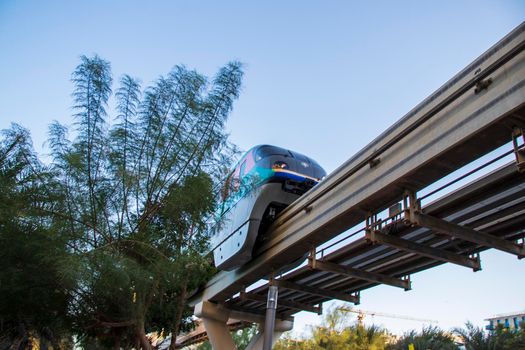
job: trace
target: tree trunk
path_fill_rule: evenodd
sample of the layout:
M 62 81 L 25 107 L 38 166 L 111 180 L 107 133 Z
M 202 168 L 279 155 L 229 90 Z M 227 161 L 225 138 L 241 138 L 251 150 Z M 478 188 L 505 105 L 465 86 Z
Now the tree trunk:
M 185 305 L 186 305 L 187 293 L 187 281 L 185 280 L 183 284 L 179 300 L 177 307 L 177 311 L 173 328 L 172 327 L 171 334 L 172 334 L 170 343 L 169 350 L 176 350 L 176 340 L 179 330 L 181 323 Z
M 114 350 L 120 350 L 121 346 L 121 335 L 119 331 L 115 336 L 114 343 Z
M 144 326 L 144 321 L 139 321 L 136 327 L 136 335 L 140 343 L 140 345 L 143 350 L 153 350 L 153 348 L 150 343 L 145 333 Z
M 11 350 L 20 350 L 25 349 L 29 342 L 29 339 L 27 331 L 23 321 L 19 321 L 18 328 L 18 335 L 13 341 L 10 347 L 8 348 Z

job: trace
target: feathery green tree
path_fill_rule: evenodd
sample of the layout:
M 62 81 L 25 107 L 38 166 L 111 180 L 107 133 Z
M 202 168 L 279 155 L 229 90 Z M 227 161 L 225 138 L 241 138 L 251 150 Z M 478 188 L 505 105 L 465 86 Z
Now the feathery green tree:
M 42 343 L 49 343 L 58 349 L 61 338 L 67 335 L 69 326 L 67 316 L 68 296 L 66 290 L 67 284 L 60 275 L 60 263 L 63 257 L 67 256 L 67 241 L 57 234 L 50 217 L 45 213 L 56 199 L 53 189 L 52 177 L 38 161 L 32 148 L 29 132 L 15 124 L 9 129 L 3 131 L 0 143 L 0 260 L 2 264 L 0 271 L 0 348 L 24 348 L 30 345 L 31 338 L 39 338 Z
M 52 212 L 63 235 L 69 237 L 72 254 L 63 273 L 78 282 L 71 292 L 70 310 L 78 333 L 84 336 L 85 343 L 97 346 L 151 348 L 146 333 L 150 331 L 178 332 L 187 318 L 186 299 L 191 291 L 206 280 L 212 269 L 203 256 L 207 246 L 206 219 L 214 211 L 214 185 L 227 167 L 231 149 L 224 130 L 224 124 L 238 95 L 243 74 L 239 62 L 232 62 L 221 68 L 212 81 L 193 70 L 178 66 L 143 91 L 138 81 L 127 75 L 121 78 L 115 94 L 117 114 L 113 122 L 106 111 L 112 91 L 112 77 L 109 63 L 97 56 L 91 57 L 82 56 L 80 64 L 73 74 L 75 123 L 71 130 L 56 122 L 51 125 L 49 143 L 59 190 L 63 200 Z

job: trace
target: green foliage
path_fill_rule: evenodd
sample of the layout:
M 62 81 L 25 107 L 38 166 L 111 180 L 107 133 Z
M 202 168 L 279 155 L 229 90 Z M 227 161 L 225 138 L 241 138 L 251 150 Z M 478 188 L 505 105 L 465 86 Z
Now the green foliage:
M 286 338 L 279 341 L 274 348 L 278 350 L 291 349 L 319 350 L 321 349 L 338 350 L 342 349 L 359 350 L 381 350 L 386 349 L 386 344 L 388 337 L 388 333 L 384 330 L 376 326 L 366 326 L 354 323 L 350 319 L 347 313 L 339 309 L 335 309 L 328 312 L 325 316 L 321 326 L 312 327 L 312 338 L 299 341 Z
M 112 119 L 107 110 L 112 93 L 113 81 L 110 64 L 99 57 L 83 57 L 72 75 L 74 123 L 70 128 L 55 122 L 50 126 L 48 143 L 53 163 L 47 168 L 40 164 L 32 149 L 28 132 L 15 124 L 3 133 L 0 142 L 0 258 L 3 264 L 0 275 L 0 348 L 28 346 L 32 337 L 52 343 L 56 349 L 73 331 L 86 348 L 122 347 L 151 348 L 145 333 L 150 331 L 177 332 L 192 325 L 186 305 L 186 298 L 214 272 L 204 255 L 207 249 L 207 219 L 215 209 L 215 189 L 230 161 L 233 147 L 227 141 L 224 124 L 238 95 L 243 72 L 239 63 L 233 62 L 222 67 L 212 81 L 194 71 L 179 65 L 143 91 L 137 80 L 126 75 L 121 78 L 115 94 L 116 115 Z
M 388 346 L 387 349 L 396 350 L 404 350 L 409 348 L 409 344 L 413 344 L 415 350 L 446 350 L 448 349 L 453 350 L 458 349 L 451 334 L 440 329 L 437 327 L 429 326 L 422 329 L 420 333 L 413 330 L 404 334 L 396 343 Z
M 525 326 L 521 324 L 519 330 L 511 330 L 505 329 L 502 325 L 498 325 L 495 330 L 491 332 L 487 332 L 480 328 L 474 326 L 470 323 L 466 323 L 465 328 L 456 328 L 454 331 L 463 341 L 466 350 L 500 350 L 525 349 Z
M 257 326 L 253 325 L 252 326 L 237 331 L 231 332 L 232 339 L 238 350 L 242 350 L 246 349 L 252 339 L 257 333 Z M 212 350 L 211 344 L 207 340 L 197 347 L 197 350 Z
M 455 333 L 460 336 L 464 343 L 467 350 L 477 349 L 482 350 L 487 350 L 496 349 L 495 339 L 491 335 L 480 328 L 476 327 L 470 323 L 467 323 L 465 329 L 459 328 L 455 329 Z
M 510 350 L 525 349 L 525 324 L 521 325 L 519 330 L 509 330 L 499 326 L 492 332 L 486 332 L 482 329 L 474 326 L 470 323 L 466 324 L 465 328 L 455 328 L 452 333 L 444 331 L 436 327 L 426 327 L 418 332 L 414 330 L 406 333 L 394 342 L 394 337 L 390 335 L 386 331 L 374 326 L 367 327 L 349 322 L 348 315 L 335 308 L 325 316 L 322 325 L 313 327 L 311 336 L 305 339 L 293 339 L 288 335 L 279 340 L 274 348 L 275 350 L 296 349 L 312 350 L 325 349 L 337 350 L 348 349 L 371 349 L 406 350 L 412 346 L 416 350 L 426 350 L 430 349 L 443 350 L 455 350 L 460 348 L 454 339 L 453 332 L 463 341 L 465 350 Z
M 59 274 L 61 258 L 67 255 L 66 241 L 55 230 L 49 217 L 44 214 L 55 198 L 51 176 L 37 160 L 32 148 L 28 132 L 16 124 L 9 129 L 3 131 L 0 143 L 0 260 L 3 264 L 0 273 L 0 348 L 14 344 L 21 346 L 29 343 L 30 336 L 40 337 L 42 342 L 47 342 L 56 345 L 60 337 L 68 336 L 67 306 L 68 300 L 66 289 L 68 282 Z
M 212 269 L 203 255 L 207 248 L 207 219 L 214 210 L 214 182 L 222 176 L 223 168 L 230 165 L 224 160 L 230 149 L 224 130 L 224 124 L 238 94 L 242 75 L 240 63 L 233 62 L 220 69 L 211 83 L 203 75 L 178 65 L 166 76 L 160 77 L 155 84 L 142 91 L 139 82 L 127 75 L 122 77 L 115 94 L 117 114 L 112 123 L 106 110 L 111 93 L 112 80 L 110 64 L 97 56 L 90 58 L 84 56 L 73 74 L 75 122 L 73 129 L 74 138 L 68 138 L 68 128 L 55 122 L 50 128 L 50 144 L 55 172 L 62 201 L 53 214 L 61 233 L 69 238 L 73 253 L 62 272 L 78 282 L 71 292 L 70 309 L 78 333 L 84 336 L 86 344 L 97 338 L 96 346 L 123 345 L 140 343 L 142 347 L 148 348 L 145 333 L 149 331 L 176 331 L 190 323 L 185 301 L 190 291 L 196 288 L 210 276 Z

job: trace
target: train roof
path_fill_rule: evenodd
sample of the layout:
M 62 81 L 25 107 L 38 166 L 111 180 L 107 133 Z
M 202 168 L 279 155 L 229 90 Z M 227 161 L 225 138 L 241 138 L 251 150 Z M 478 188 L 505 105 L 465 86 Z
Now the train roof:
M 266 144 L 262 144 L 254 146 L 247 151 L 243 156 L 250 152 L 250 151 L 254 151 L 256 152 L 260 150 L 265 148 L 270 152 L 276 152 L 274 153 L 268 153 L 271 154 L 289 156 L 300 159 L 306 159 L 310 161 L 310 163 L 314 164 L 320 167 L 320 165 L 313 159 L 301 153 L 287 149 L 277 146 Z

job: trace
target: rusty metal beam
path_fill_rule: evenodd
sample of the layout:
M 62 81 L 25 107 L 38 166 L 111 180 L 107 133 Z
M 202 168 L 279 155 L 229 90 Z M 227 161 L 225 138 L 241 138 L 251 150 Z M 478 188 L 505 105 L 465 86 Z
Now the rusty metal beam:
M 442 219 L 415 211 L 411 211 L 409 214 L 409 218 L 412 223 L 419 226 L 428 228 L 463 240 L 517 255 L 519 259 L 525 257 L 525 247 L 516 243 L 499 238 L 486 233 L 455 224 Z
M 515 127 L 512 134 L 513 146 L 516 159 L 516 164 L 519 172 L 525 172 L 525 133 L 523 128 Z M 521 144 L 519 143 L 521 138 Z
M 478 257 L 474 258 L 471 258 L 444 250 L 427 246 L 391 235 L 387 235 L 377 231 L 368 231 L 366 234 L 366 239 L 373 243 L 380 243 L 401 250 L 406 251 L 431 258 L 439 261 L 448 262 L 471 268 L 475 271 L 481 270 L 480 262 Z
M 315 260 L 315 258 L 309 257 L 309 266 L 313 269 L 334 273 L 368 281 L 375 283 L 384 284 L 396 287 L 402 288 L 406 291 L 411 290 L 411 282 L 408 280 L 401 279 L 382 274 L 370 272 L 346 266 L 339 265 L 331 262 Z
M 330 299 L 336 299 L 356 304 L 359 304 L 360 300 L 359 296 L 347 294 L 342 292 L 330 290 L 299 284 L 292 282 L 284 280 L 274 280 L 270 281 L 270 285 L 275 285 L 281 288 L 292 290 L 323 297 Z
M 278 302 L 279 305 L 287 307 L 292 309 L 306 311 L 318 314 L 322 314 L 322 308 L 309 305 L 293 301 L 280 299 Z M 267 302 L 266 297 L 259 294 L 251 293 L 241 292 L 239 297 L 241 301 L 242 300 L 256 301 L 264 304 Z

